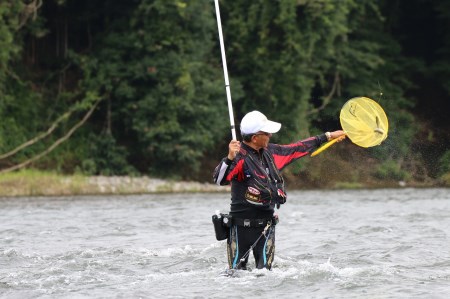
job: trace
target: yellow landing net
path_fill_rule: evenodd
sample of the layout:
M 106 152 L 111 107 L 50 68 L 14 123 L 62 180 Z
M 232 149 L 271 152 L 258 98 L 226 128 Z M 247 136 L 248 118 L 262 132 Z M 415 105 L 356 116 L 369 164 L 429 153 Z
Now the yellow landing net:
M 342 128 L 350 140 L 357 145 L 365 148 L 379 145 L 387 138 L 388 130 L 388 119 L 382 107 L 377 103 L 371 99 L 366 97 L 356 97 L 347 101 L 342 108 L 340 114 L 340 121 Z M 340 139 L 334 139 L 313 152 L 311 156 L 315 156 L 339 140 Z

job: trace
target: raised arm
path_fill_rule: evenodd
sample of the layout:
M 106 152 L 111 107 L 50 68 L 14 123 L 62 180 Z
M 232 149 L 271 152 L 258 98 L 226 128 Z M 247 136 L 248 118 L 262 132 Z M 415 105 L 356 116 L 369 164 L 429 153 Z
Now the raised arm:
M 227 179 L 229 172 L 230 174 L 230 168 L 237 154 L 240 150 L 240 142 L 235 140 L 232 140 L 229 144 L 229 151 L 227 157 L 223 158 L 220 163 L 215 169 L 213 175 L 213 179 L 215 184 L 220 185 L 227 185 L 231 182 Z
M 302 140 L 296 142 L 291 144 L 285 145 L 269 144 L 268 148 L 273 154 L 275 164 L 279 170 L 283 169 L 288 165 L 296 160 L 309 154 L 324 143 L 328 141 L 339 137 L 346 134 L 341 130 L 329 132 Z

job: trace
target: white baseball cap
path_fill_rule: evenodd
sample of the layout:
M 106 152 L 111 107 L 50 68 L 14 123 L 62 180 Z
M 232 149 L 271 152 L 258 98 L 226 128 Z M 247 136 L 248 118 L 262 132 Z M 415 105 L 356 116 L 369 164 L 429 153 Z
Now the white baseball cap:
M 243 135 L 248 135 L 256 133 L 260 131 L 268 133 L 275 133 L 279 131 L 281 127 L 281 123 L 276 122 L 268 120 L 265 115 L 258 111 L 253 111 L 246 114 L 243 118 L 240 125 L 241 133 Z

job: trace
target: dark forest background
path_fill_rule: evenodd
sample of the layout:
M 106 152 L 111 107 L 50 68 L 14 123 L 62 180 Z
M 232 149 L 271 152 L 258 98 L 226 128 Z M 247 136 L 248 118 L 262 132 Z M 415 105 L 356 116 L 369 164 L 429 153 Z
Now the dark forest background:
M 0 0 L 0 169 L 5 172 L 27 167 L 67 174 L 104 175 L 146 175 L 179 179 L 209 181 L 214 167 L 225 154 L 231 137 L 213 0 L 134 0 L 122 1 L 88 0 Z M 286 175 L 295 185 L 316 186 L 367 183 L 385 186 L 399 181 L 419 184 L 438 184 L 450 180 L 450 30 L 450 2 L 442 0 L 293 0 L 273 1 L 221 0 L 220 6 L 236 125 L 246 112 L 257 109 L 284 125 L 272 141 L 286 143 L 324 132 L 339 129 L 339 110 L 347 100 L 356 96 L 367 96 L 380 103 L 389 117 L 389 138 L 380 146 L 368 149 L 359 148 L 347 140 L 315 158 L 306 158 L 287 169 Z

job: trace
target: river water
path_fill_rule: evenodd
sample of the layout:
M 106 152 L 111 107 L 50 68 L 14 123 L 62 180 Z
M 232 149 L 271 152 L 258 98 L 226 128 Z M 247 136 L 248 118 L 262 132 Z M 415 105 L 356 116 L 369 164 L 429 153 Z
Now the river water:
M 272 271 L 263 270 L 239 271 L 235 278 L 221 275 L 227 267 L 225 242 L 215 240 L 211 218 L 215 210 L 228 211 L 229 194 L 171 194 L 157 195 L 9 198 L 0 199 L 0 297 L 8 298 L 250 298 L 450 298 L 450 189 L 385 189 L 380 190 L 328 191 L 297 191 L 289 193 L 288 202 L 278 212 L 281 221 L 277 227 L 276 255 Z M 251 255 L 249 265 L 254 265 Z

